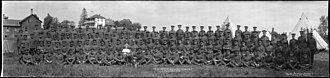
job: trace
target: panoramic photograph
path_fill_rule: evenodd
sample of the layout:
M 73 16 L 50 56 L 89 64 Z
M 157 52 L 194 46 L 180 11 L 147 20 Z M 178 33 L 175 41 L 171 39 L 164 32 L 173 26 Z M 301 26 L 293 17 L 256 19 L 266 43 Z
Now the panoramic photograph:
M 328 14 L 328 5 L 329 1 L 2 1 L 2 62 L 1 77 L 329 77 Z

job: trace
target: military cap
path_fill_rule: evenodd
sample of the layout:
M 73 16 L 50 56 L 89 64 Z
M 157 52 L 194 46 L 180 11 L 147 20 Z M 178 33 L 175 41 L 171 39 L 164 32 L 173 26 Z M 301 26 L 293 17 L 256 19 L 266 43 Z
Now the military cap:
M 152 28 L 157 28 L 154 26 L 152 26 Z
M 243 26 L 246 28 L 248 28 L 248 26 Z
M 256 29 L 258 27 L 254 26 L 253 29 Z
M 218 25 L 215 27 L 220 28 L 220 26 Z
M 304 33 L 306 31 L 300 31 L 300 33 Z
M 208 26 L 209 29 L 213 28 L 211 27 L 213 26 Z
M 292 35 L 297 35 L 294 33 L 292 33 Z
M 186 28 L 189 28 L 189 26 L 186 26 Z
M 196 28 L 196 26 L 192 26 L 192 28 Z
M 144 26 L 145 30 L 147 27 L 148 26 Z
M 181 27 L 183 25 L 178 25 L 178 27 Z
M 161 27 L 164 29 L 166 29 L 166 27 Z
M 172 25 L 171 28 L 172 28 L 176 27 Z
M 266 30 L 262 30 L 262 32 L 268 32 Z
M 201 29 L 205 28 L 203 27 L 205 26 L 200 26 Z
M 238 25 L 237 25 L 238 28 L 242 26 Z

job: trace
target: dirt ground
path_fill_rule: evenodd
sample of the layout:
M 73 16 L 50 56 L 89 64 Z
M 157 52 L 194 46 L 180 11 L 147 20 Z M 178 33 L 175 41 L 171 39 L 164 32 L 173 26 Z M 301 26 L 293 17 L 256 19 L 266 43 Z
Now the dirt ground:
M 329 77 L 329 52 L 322 52 L 315 55 L 314 67 L 310 71 L 300 70 L 288 70 L 278 71 L 270 69 L 260 68 L 233 68 L 222 66 L 202 66 L 190 65 L 172 66 L 168 65 L 166 66 L 156 65 L 138 66 L 136 69 L 132 66 L 123 65 L 123 66 L 116 65 L 112 66 L 101 66 L 85 64 L 79 65 L 68 65 L 64 66 L 52 65 L 27 66 L 19 64 L 15 55 L 7 54 L 3 54 L 3 77 L 27 76 L 40 77 L 38 76 L 45 77 L 54 77 L 52 76 L 59 77 L 89 77 Z

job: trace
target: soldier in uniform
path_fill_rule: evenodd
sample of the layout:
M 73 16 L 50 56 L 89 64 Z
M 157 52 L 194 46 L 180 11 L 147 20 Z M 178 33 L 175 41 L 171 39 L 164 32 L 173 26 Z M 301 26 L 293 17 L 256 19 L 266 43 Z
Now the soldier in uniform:
M 299 50 L 298 47 L 298 41 L 299 40 L 295 39 L 295 33 L 293 33 L 292 36 L 292 38 L 289 43 L 290 43 L 290 51 L 288 52 L 288 56 L 289 55 L 287 59 L 287 63 L 291 70 L 292 69 L 296 69 L 297 65 L 299 64 L 298 51 Z
M 184 40 L 184 31 L 181 29 L 182 25 L 178 25 L 178 30 L 176 32 L 177 40 Z
M 225 66 L 234 65 L 231 63 L 232 59 L 233 55 L 232 57 L 233 54 L 231 53 L 232 47 L 231 43 L 229 39 L 225 39 L 224 43 L 225 41 L 225 44 L 223 46 L 223 52 L 222 50 L 223 54 L 222 52 L 224 59 L 223 57 L 223 61 L 221 61 L 223 65 L 224 64 Z
M 266 55 L 264 60 L 265 64 L 265 65 L 268 69 L 272 69 L 270 68 L 274 67 L 274 56 L 275 50 L 273 46 L 274 45 L 269 44 L 272 43 L 268 40 L 266 41 L 265 50 L 265 55 Z
M 316 41 L 313 37 L 313 31 L 311 30 L 312 31 L 308 32 L 307 39 L 308 48 L 310 49 L 311 55 L 311 64 L 313 64 L 314 58 L 314 54 L 317 53 L 317 47 L 316 49 L 317 45 Z
M 267 45 L 266 44 L 269 39 L 270 38 L 266 36 L 266 32 L 268 31 L 264 30 L 261 32 L 263 32 L 263 36 L 261 38 L 263 45 Z
M 45 60 L 41 59 L 43 58 L 43 55 L 40 53 L 42 53 L 40 49 L 33 49 L 35 50 L 31 50 L 34 52 L 32 56 L 34 65 L 39 65 Z
M 241 66 L 242 64 L 242 58 L 241 60 L 242 55 L 241 51 L 241 47 L 238 42 L 240 41 L 234 40 L 234 44 L 232 50 L 232 58 L 235 59 L 231 61 L 233 67 Z
M 250 40 L 251 41 L 250 39 L 252 38 L 250 37 L 251 33 L 252 32 L 248 31 L 248 26 L 244 26 L 245 30 L 242 34 L 242 40 L 243 38 L 244 42 L 248 42 L 248 44 Z
M 200 26 L 200 30 L 201 29 L 199 33 L 198 32 L 199 41 L 200 43 L 204 43 L 204 45 L 207 41 L 206 32 L 202 29 L 204 29 L 204 26 Z
M 259 32 L 255 30 L 257 30 L 257 27 L 253 27 L 252 36 L 251 35 L 252 42 L 256 45 L 260 44 L 258 43 L 259 39 Z
M 235 32 L 235 38 L 239 38 L 240 39 L 236 39 L 234 40 L 239 40 L 238 43 L 240 47 L 242 43 L 241 44 L 242 40 L 242 34 L 243 34 L 241 30 L 240 29 L 241 26 L 239 25 L 237 25 L 237 30 Z
M 241 50 L 242 54 L 241 53 L 242 57 L 241 60 L 242 58 L 242 64 L 246 67 L 250 67 L 251 62 L 252 58 L 251 54 L 250 56 L 251 52 L 250 49 L 252 48 L 249 48 L 246 44 L 246 42 L 242 42 Z
M 76 49 L 70 48 L 68 52 L 69 53 L 64 56 L 66 56 L 65 60 L 67 64 L 68 63 L 70 65 L 74 64 L 74 63 L 76 60 L 75 54 L 75 50 Z
M 259 47 L 256 47 L 256 48 L 255 52 L 256 51 L 254 55 L 254 60 L 253 65 L 256 65 L 254 66 L 258 68 L 264 66 L 264 61 L 263 60 L 265 56 L 265 48 L 263 44 L 262 46 L 262 41 L 258 41 L 259 45 L 254 45 Z
M 226 29 L 224 31 L 225 34 L 223 35 L 227 38 L 225 39 L 228 39 L 232 38 L 232 33 L 230 29 L 229 30 L 229 25 L 226 25 Z M 231 40 L 230 39 L 230 41 L 231 41 Z
M 298 38 L 298 42 L 299 46 L 298 46 L 300 51 L 299 52 L 298 56 L 299 60 L 299 67 L 305 70 L 311 69 L 310 68 L 312 64 L 311 61 L 312 63 L 311 58 L 311 54 L 310 50 L 311 51 L 307 45 L 308 45 L 308 43 L 306 37 L 305 31 L 300 31 L 301 36 L 299 37 Z

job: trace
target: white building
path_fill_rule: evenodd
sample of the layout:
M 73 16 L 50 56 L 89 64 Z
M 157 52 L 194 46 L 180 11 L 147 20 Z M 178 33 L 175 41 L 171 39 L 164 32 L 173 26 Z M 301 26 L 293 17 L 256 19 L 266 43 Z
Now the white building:
M 83 28 L 87 26 L 89 26 L 89 28 L 95 28 L 104 27 L 105 25 L 105 21 L 106 23 L 105 19 L 107 19 L 99 14 L 96 14 L 86 19 L 84 23 Z

